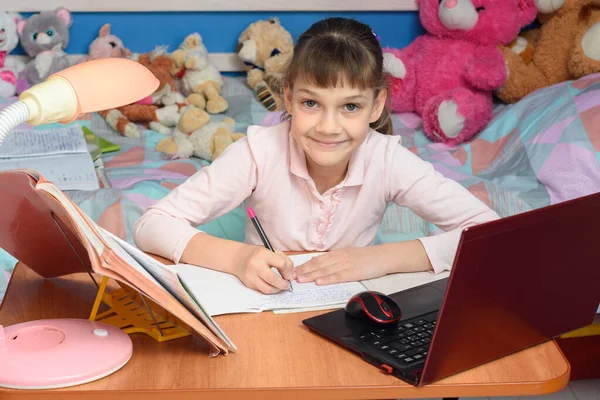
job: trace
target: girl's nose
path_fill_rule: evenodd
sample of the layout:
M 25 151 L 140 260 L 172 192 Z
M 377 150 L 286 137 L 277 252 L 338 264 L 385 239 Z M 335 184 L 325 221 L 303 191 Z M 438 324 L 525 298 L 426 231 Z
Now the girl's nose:
M 458 1 L 456 0 L 446 0 L 445 4 L 444 2 L 444 7 L 448 9 L 452 9 L 453 8 L 458 4 Z

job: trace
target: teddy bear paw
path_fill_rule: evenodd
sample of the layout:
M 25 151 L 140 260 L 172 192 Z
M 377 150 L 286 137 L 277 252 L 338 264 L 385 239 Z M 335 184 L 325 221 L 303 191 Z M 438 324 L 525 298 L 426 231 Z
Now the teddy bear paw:
M 598 22 L 590 28 L 584 35 L 581 43 L 584 54 L 588 57 L 596 61 L 600 61 L 600 22 Z
M 562 8 L 565 2 L 565 0 L 536 0 L 535 3 L 536 3 L 536 7 L 539 13 L 544 14 L 549 14 Z
M 384 71 L 397 78 L 402 79 L 406 76 L 406 68 L 403 62 L 392 53 L 383 53 L 383 67 Z
M 156 150 L 160 152 L 165 154 L 170 157 L 174 157 L 177 153 L 178 149 L 178 147 L 173 138 L 174 137 L 169 137 L 160 141 L 157 145 Z
M 223 98 L 217 98 L 219 99 L 215 99 L 209 100 L 206 104 L 206 109 L 208 113 L 213 114 L 218 114 L 227 110 L 228 109 L 228 105 L 227 101 Z
M 441 102 L 438 108 L 438 119 L 439 125 L 444 135 L 448 138 L 456 138 L 464 128 L 465 118 L 458 113 L 458 105 L 452 100 L 446 100 Z

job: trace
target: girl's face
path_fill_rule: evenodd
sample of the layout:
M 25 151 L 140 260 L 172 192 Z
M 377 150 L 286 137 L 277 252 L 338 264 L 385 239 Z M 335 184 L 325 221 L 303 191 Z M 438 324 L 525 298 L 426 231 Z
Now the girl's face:
M 321 88 L 301 82 L 295 84 L 293 89 L 285 88 L 284 93 L 287 112 L 292 115 L 291 124 L 291 132 L 296 141 L 306 154 L 308 167 L 346 167 L 354 150 L 362 144 L 369 131 L 369 124 L 377 121 L 381 114 L 385 105 L 386 91 L 381 89 L 376 97 L 373 89 L 363 90 L 345 85 L 339 85 L 334 88 Z

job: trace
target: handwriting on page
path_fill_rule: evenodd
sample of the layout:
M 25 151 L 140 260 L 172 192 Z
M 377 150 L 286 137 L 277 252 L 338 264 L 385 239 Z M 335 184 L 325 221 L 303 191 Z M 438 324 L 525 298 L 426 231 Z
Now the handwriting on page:
M 313 283 L 301 283 L 293 282 L 294 293 L 286 291 L 273 295 L 263 296 L 261 300 L 261 307 L 272 309 L 281 308 L 291 308 L 328 305 L 345 303 L 356 293 L 365 289 L 361 284 L 355 282 L 320 286 Z
M 14 130 L 8 135 L 0 148 L 0 158 L 33 157 L 48 155 L 64 154 L 83 153 L 88 152 L 87 147 L 83 133 L 79 126 L 70 126 L 65 128 L 38 130 Z

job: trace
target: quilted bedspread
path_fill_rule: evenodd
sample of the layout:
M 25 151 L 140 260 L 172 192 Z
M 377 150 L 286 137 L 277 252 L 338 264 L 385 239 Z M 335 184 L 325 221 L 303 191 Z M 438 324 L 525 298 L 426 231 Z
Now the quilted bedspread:
M 424 159 L 431 162 L 440 173 L 457 181 L 503 216 L 511 215 L 600 191 L 600 73 L 537 91 L 515 105 L 495 105 L 495 117 L 476 139 L 456 148 L 430 142 L 423 133 L 420 118 L 413 114 L 393 114 L 395 134 L 402 136 L 403 144 Z M 113 132 L 100 117 L 94 114 L 82 117 L 76 123 L 88 126 L 99 135 L 121 146 L 121 151 L 103 155 L 105 170 L 111 186 L 95 191 L 66 192 L 98 224 L 132 244 L 132 227 L 143 211 L 208 163 L 199 159 L 167 160 L 153 149 L 164 135 L 146 129 L 139 139 L 125 138 Z M 272 124 L 278 122 L 280 114 L 268 112 L 254 97 L 241 78 L 225 77 L 224 94 L 231 106 L 225 115 L 213 116 L 215 120 L 228 116 L 235 119 L 237 132 L 243 132 L 252 124 Z M 438 228 L 421 219 L 406 208 L 389 205 L 377 237 L 377 243 L 411 239 L 440 232 Z M 239 241 L 243 240 L 245 213 L 241 206 L 200 228 L 211 234 Z M 16 260 L 0 250 L 0 300 Z M 0 107 L 6 104 L 13 100 L 0 99 Z

